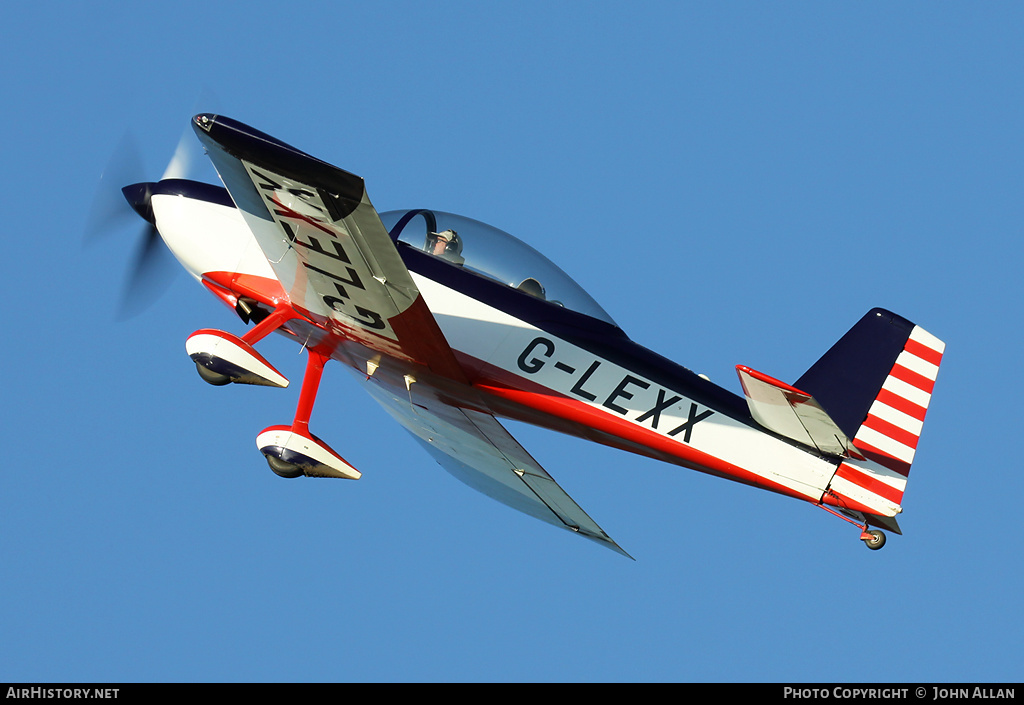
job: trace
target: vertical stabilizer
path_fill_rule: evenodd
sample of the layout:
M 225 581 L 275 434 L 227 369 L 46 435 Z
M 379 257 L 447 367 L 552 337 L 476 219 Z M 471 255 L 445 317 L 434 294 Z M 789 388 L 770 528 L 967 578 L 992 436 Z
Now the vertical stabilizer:
M 840 464 L 824 501 L 829 504 L 865 514 L 891 517 L 898 513 L 945 346 L 943 342 L 920 327 L 888 311 L 873 308 L 794 385 L 813 395 L 844 432 L 853 439 L 853 452 Z

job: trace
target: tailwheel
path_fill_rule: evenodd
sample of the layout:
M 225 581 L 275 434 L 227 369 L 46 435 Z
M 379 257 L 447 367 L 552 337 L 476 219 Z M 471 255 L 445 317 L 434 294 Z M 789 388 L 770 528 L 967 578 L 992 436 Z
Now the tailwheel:
M 870 550 L 879 550 L 886 544 L 886 536 L 882 531 L 875 529 L 868 529 L 867 517 L 858 512 L 843 510 L 843 514 L 834 510 L 824 504 L 817 504 L 823 509 L 849 523 L 851 523 L 861 529 L 860 538 Z M 894 519 L 890 518 L 891 526 L 883 523 L 882 525 L 898 534 L 901 533 Z M 857 521 L 852 517 L 857 517 L 861 521 Z
M 886 536 L 882 531 L 875 529 L 862 532 L 861 539 L 870 550 L 879 550 L 886 544 Z

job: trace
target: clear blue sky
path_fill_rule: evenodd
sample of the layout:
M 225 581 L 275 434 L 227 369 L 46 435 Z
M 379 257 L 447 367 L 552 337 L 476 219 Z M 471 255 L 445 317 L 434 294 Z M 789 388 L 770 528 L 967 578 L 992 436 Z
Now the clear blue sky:
M 1024 117 L 1024 9 L 1014 3 L 517 3 L 29 3 L 9 13 L 0 42 L 5 223 L 4 451 L 0 480 L 0 681 L 468 680 L 993 681 L 1022 679 L 1021 398 Z M 442 470 L 338 368 L 328 368 L 312 426 L 364 474 L 360 482 L 280 480 L 267 469 L 253 442 L 261 428 L 292 419 L 297 390 L 205 386 L 184 352 L 185 337 L 200 327 L 244 330 L 232 314 L 183 274 L 142 315 L 120 322 L 115 313 L 136 240 L 126 229 L 84 246 L 82 231 L 100 171 L 127 129 L 139 140 L 149 180 L 159 176 L 193 109 L 228 114 L 364 177 L 377 208 L 434 207 L 490 222 L 533 244 L 580 281 L 634 339 L 738 392 L 737 363 L 792 382 L 871 306 L 891 308 L 947 341 L 947 351 L 905 498 L 902 535 L 877 553 L 864 549 L 854 528 L 812 506 L 547 432 L 512 425 L 513 433 L 636 562 L 523 516 L 468 490 Z M 302 374 L 300 351 L 278 338 L 261 348 L 293 380 Z

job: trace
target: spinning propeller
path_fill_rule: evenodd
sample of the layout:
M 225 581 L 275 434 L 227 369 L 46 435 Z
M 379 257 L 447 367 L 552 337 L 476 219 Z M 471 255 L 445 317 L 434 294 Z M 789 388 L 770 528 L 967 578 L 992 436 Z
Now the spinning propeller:
M 126 134 L 120 142 L 102 174 L 86 231 L 86 242 L 96 241 L 102 235 L 125 227 L 128 222 L 138 223 L 137 215 L 146 221 L 137 237 L 138 243 L 124 288 L 118 318 L 125 319 L 137 315 L 163 294 L 175 276 L 177 268 L 169 251 L 164 247 L 157 229 L 150 201 L 152 182 L 144 181 L 145 174 L 137 145 L 130 133 Z M 200 147 L 191 130 L 187 128 L 160 179 L 187 178 L 196 163 Z

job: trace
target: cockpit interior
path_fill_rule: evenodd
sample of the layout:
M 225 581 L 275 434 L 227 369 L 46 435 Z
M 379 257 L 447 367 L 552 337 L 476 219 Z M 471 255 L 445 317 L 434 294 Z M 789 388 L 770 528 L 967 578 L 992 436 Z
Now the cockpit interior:
M 416 248 L 456 266 L 500 282 L 525 294 L 616 325 L 606 311 L 578 284 L 537 250 L 506 232 L 476 220 L 447 212 L 424 209 L 385 211 L 379 217 L 394 240 Z

